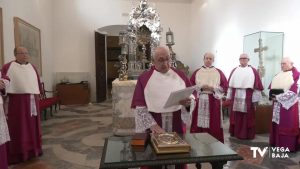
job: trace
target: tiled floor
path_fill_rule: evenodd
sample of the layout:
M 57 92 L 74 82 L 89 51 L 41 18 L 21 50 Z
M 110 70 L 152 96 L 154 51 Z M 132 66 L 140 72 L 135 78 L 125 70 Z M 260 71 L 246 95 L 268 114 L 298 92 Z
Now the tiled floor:
M 105 102 L 105 103 L 85 105 L 83 106 L 62 106 L 60 110 L 47 120 L 42 122 L 43 138 L 43 154 L 40 158 L 31 160 L 25 163 L 12 166 L 10 166 L 10 169 L 99 169 L 101 154 L 105 137 L 112 135 L 112 113 L 111 102 Z M 300 152 L 289 154 L 291 158 L 285 159 L 271 159 L 267 156 L 264 157 L 252 158 L 252 152 L 250 149 L 251 146 L 262 147 L 268 146 L 268 135 L 257 135 L 255 139 L 251 141 L 245 141 L 230 137 L 228 133 L 228 120 L 224 120 L 225 143 L 241 155 L 245 159 L 241 161 L 229 162 L 223 169 L 300 169 Z M 211 168 L 210 164 L 206 163 L 202 165 L 202 169 L 209 169 Z M 193 164 L 188 167 L 194 169 L 195 167 Z

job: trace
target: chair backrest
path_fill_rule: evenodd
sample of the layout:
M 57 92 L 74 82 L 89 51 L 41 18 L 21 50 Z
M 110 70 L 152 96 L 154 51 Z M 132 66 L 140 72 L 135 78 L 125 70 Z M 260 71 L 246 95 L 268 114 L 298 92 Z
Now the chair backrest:
M 46 95 L 45 87 L 43 86 L 45 86 L 43 81 L 42 83 L 41 81 L 41 89 L 40 93 L 41 99 L 46 99 L 47 98 Z

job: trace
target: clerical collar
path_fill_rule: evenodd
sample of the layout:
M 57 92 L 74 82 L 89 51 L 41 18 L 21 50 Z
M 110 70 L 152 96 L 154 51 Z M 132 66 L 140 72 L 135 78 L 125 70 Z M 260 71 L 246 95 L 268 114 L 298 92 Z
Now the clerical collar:
M 21 65 L 27 65 L 29 63 L 27 62 L 23 64 L 19 62 L 16 60 L 15 61 L 15 62 Z
M 168 74 L 166 73 L 170 72 L 171 68 L 168 68 L 170 69 L 166 72 L 165 73 L 158 71 L 156 67 L 155 66 L 151 67 L 156 71 L 162 74 Z
M 248 65 L 244 67 L 242 67 L 240 64 L 239 67 L 244 68 L 249 67 L 251 66 L 249 65 Z
M 293 67 L 290 69 L 282 72 L 284 72 L 293 71 L 291 70 L 295 67 Z
M 206 68 L 213 68 L 215 66 L 212 66 L 208 67 L 204 65 L 201 67 Z

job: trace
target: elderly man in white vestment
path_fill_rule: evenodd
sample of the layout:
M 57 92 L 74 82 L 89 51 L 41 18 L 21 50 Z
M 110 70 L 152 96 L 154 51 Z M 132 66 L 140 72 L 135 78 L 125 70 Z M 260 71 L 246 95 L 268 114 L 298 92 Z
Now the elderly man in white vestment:
M 38 156 L 42 154 L 41 139 L 40 116 L 39 105 L 40 83 L 40 79 L 38 74 L 34 66 L 29 63 L 29 55 L 28 50 L 24 47 L 16 47 L 14 50 L 15 60 L 8 63 L 3 66 L 2 71 L 2 76 L 8 76 L 10 79 L 10 84 L 7 89 L 8 103 L 7 101 L 8 106 L 7 115 L 8 119 L 7 121 L 10 134 L 11 140 L 8 144 L 8 160 L 9 164 L 13 164 L 22 162 Z
M 134 93 L 131 107 L 135 109 L 136 114 L 135 118 L 136 126 L 136 132 L 144 132 L 149 129 L 155 133 L 171 132 L 184 133 L 186 129 L 184 128 L 186 127 L 183 121 L 187 121 L 189 114 L 186 109 L 191 103 L 193 99 L 187 98 L 182 100 L 176 105 L 169 107 L 164 107 L 164 103 L 165 104 L 171 92 L 183 89 L 190 86 L 189 80 L 184 73 L 176 69 L 170 67 L 170 62 L 171 60 L 169 50 L 165 47 L 158 47 L 155 49 L 153 61 L 154 65 L 151 69 L 146 71 L 139 76 L 136 87 Z M 177 169 L 181 169 L 186 167 L 186 165 L 176 165 L 175 168 Z
M 281 60 L 281 71 L 273 78 L 271 83 L 269 87 L 272 91 L 274 89 L 278 90 L 279 89 L 284 92 L 273 96 L 273 112 L 272 125 L 270 135 L 270 145 L 272 146 L 283 147 L 287 148 L 291 151 L 295 151 L 299 148 L 300 142 L 299 116 L 298 97 L 297 90 L 298 92 L 298 85 L 297 85 L 299 78 L 300 74 L 297 69 L 293 65 L 293 63 L 290 58 L 286 57 Z
M 219 69 L 213 66 L 214 61 L 215 57 L 213 53 L 208 52 L 204 54 L 203 59 L 204 65 L 202 66 L 193 73 L 190 79 L 192 85 L 197 85 L 198 89 L 195 110 L 192 115 L 192 120 L 190 132 L 193 133 L 200 133 L 205 132 L 210 134 L 219 140 L 219 141 L 224 142 L 224 136 L 222 124 L 221 107 L 222 98 L 228 87 L 227 80 L 223 72 Z
M 229 88 L 227 92 L 227 99 L 231 101 L 230 126 L 229 131 L 231 135 L 236 137 L 240 139 L 255 139 L 255 107 L 262 97 L 261 92 L 263 90 L 263 86 L 257 70 L 250 65 L 248 65 L 249 60 L 249 56 L 246 54 L 241 54 L 239 58 L 240 65 L 232 70 L 229 79 Z

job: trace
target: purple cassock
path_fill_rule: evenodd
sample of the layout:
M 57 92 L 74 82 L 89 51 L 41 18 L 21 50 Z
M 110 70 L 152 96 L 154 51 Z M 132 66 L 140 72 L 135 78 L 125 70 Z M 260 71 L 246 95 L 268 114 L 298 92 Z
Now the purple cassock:
M 300 74 L 294 66 L 290 71 L 282 72 L 276 75 L 273 79 L 271 83 L 269 88 L 274 89 L 279 88 L 277 83 L 284 83 L 280 89 L 284 89 L 284 93 L 280 94 L 276 96 L 276 101 L 273 102 L 273 114 L 271 130 L 270 135 L 270 146 L 283 147 L 287 148 L 291 151 L 297 151 L 297 149 L 300 144 L 300 140 L 299 111 L 297 94 L 298 90 L 297 82 L 298 82 Z M 282 76 L 282 79 L 277 77 Z M 289 86 L 286 89 L 285 86 Z
M 38 74 L 34 66 L 29 63 L 25 65 L 22 65 L 14 61 L 4 65 L 1 72 L 3 76 L 7 75 L 10 79 L 10 84 L 9 88 L 7 92 L 8 98 L 8 118 L 7 122 L 11 139 L 11 141 L 7 143 L 8 156 L 8 160 L 9 164 L 13 164 L 22 162 L 34 157 L 36 157 L 42 154 L 41 139 L 40 117 L 39 104 L 40 79 Z M 33 93 L 21 92 L 27 90 L 36 91 Z M 36 84 L 33 86 L 29 86 L 29 90 L 28 87 L 28 84 Z M 20 75 L 23 76 L 24 74 L 29 76 L 25 77 L 20 77 Z M 22 83 L 27 80 L 26 84 Z M 27 86 L 27 87 L 22 87 L 23 86 Z M 20 70 L 24 70 L 23 72 Z
M 263 86 L 260 78 L 258 73 L 256 69 L 249 65 L 249 66 L 242 68 L 243 67 L 238 67 L 232 70 L 229 79 L 229 88 L 227 96 L 231 101 L 230 112 L 230 124 L 229 131 L 231 135 L 236 137 L 240 139 L 255 139 L 255 110 L 254 103 L 259 101 L 261 97 L 261 91 L 263 90 Z M 237 104 L 244 106 L 244 108 L 239 109 Z M 236 78 L 232 78 L 233 75 Z
M 195 133 L 207 132 L 208 133 L 220 141 L 224 143 L 224 135 L 222 126 L 221 107 L 222 96 L 226 91 L 228 87 L 227 79 L 226 78 L 222 71 L 214 67 L 210 67 L 210 68 L 202 66 L 202 67 L 196 70 L 192 75 L 190 79 L 192 85 L 196 85 L 200 88 L 204 85 L 214 86 L 214 92 L 209 93 L 201 90 L 197 92 L 196 100 L 196 104 L 194 110 L 192 114 L 192 120 L 190 132 Z
M 170 93 L 177 90 L 183 89 L 191 85 L 188 78 L 180 71 L 172 68 L 166 73 L 161 73 L 156 70 L 154 66 L 149 70 L 139 76 L 134 93 L 132 101 L 131 108 L 134 108 L 136 112 L 136 132 L 143 132 L 148 129 L 153 125 L 157 124 L 162 127 L 165 131 L 169 132 L 171 131 L 179 133 L 185 133 L 185 125 L 182 119 L 182 106 L 175 105 L 175 106 L 168 108 L 164 108 L 164 104 Z M 178 169 L 186 168 L 186 165 L 175 165 L 175 168 Z M 143 107 L 144 112 L 139 113 L 139 108 Z M 164 116 L 167 114 L 169 114 L 171 118 L 169 119 Z M 169 130 L 165 128 L 164 126 L 171 126 Z M 145 169 L 150 167 L 141 167 Z M 158 166 L 157 168 L 162 168 Z
M 3 169 L 8 169 L 7 154 L 7 147 L 5 143 L 3 144 L 1 144 L 0 147 L 0 160 L 1 158 L 0 163 L 0 168 Z
M 9 84 L 9 79 L 8 77 L 4 77 L 0 75 L 0 80 L 4 82 L 5 86 L 5 88 L 1 90 L 0 91 L 1 96 L 0 97 L 0 160 L 0 169 L 8 169 L 7 156 L 7 150 L 6 145 L 8 141 L 10 141 L 9 131 L 8 130 L 5 114 L 3 107 L 3 100 L 2 96 L 5 95 L 6 95 L 6 89 Z

